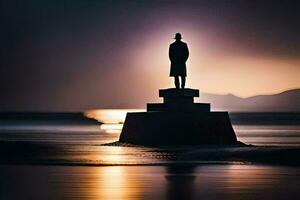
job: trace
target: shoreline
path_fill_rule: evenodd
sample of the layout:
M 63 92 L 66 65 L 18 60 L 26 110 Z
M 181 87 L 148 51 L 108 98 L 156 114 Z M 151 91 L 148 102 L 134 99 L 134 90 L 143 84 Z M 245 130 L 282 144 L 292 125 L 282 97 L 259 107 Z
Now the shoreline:
M 157 154 L 151 162 L 147 161 L 117 161 L 113 162 L 94 160 L 80 159 L 67 159 L 60 157 L 66 153 L 63 145 L 40 144 L 32 142 L 8 142 L 0 141 L 0 165 L 47 165 L 76 166 L 157 166 L 190 165 L 213 164 L 230 164 L 234 163 L 245 164 L 262 164 L 288 166 L 300 166 L 300 160 L 298 159 L 300 152 L 300 147 L 286 147 L 250 146 L 228 146 L 224 147 L 208 146 L 203 147 L 195 146 L 165 147 L 117 146 L 113 147 L 133 148 L 133 150 L 143 149 L 145 151 L 140 154 L 146 153 Z M 107 143 L 103 145 L 94 145 L 98 147 L 107 147 Z

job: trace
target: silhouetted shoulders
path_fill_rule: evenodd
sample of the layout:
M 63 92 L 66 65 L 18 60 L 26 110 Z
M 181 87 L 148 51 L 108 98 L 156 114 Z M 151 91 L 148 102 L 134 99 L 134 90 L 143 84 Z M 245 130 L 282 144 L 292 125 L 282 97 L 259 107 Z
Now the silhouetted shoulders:
M 170 44 L 170 47 L 173 47 L 175 44 L 175 42 L 174 42 Z
M 182 46 L 187 46 L 187 43 L 180 41 L 177 43 Z M 175 41 L 174 43 L 176 43 Z
M 170 44 L 170 48 L 177 46 L 183 46 L 187 47 L 187 43 L 181 41 L 177 42 L 176 41 Z

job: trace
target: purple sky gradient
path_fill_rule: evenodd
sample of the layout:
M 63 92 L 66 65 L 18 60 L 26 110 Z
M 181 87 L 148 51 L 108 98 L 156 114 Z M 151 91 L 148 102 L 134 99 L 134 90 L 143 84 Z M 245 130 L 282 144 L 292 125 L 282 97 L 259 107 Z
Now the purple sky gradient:
M 191 56 L 188 62 L 188 87 L 200 88 L 204 92 L 223 94 L 230 93 L 245 97 L 260 94 L 270 94 L 293 88 L 300 88 L 300 24 L 299 3 L 295 1 L 177 1 L 59 1 L 31 1 L 3 1 L 0 7 L 1 23 L 0 80 L 1 97 L 0 102 L 0 110 L 44 110 L 59 111 L 80 110 L 92 108 L 128 108 L 143 107 L 146 102 L 157 100 L 158 89 L 173 86 L 173 81 L 169 77 L 168 45 L 172 42 L 175 32 L 181 32 L 191 51 Z

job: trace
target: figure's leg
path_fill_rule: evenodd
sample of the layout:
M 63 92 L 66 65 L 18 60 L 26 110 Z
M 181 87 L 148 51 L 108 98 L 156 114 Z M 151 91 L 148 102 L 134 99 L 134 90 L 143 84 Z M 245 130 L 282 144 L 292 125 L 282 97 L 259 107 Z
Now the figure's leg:
M 184 89 L 185 87 L 186 77 L 185 76 L 181 76 L 181 88 Z
M 179 89 L 180 88 L 179 77 L 178 76 L 174 76 L 175 84 L 176 88 Z

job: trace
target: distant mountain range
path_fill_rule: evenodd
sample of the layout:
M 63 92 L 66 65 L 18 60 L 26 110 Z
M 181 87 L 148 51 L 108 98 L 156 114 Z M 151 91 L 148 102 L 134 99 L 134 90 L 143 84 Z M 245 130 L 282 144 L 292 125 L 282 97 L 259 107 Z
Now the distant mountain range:
M 215 110 L 241 111 L 245 111 L 262 112 L 266 111 L 269 112 L 300 112 L 300 89 L 295 89 L 291 90 L 285 91 L 284 92 L 272 95 L 260 95 L 247 98 L 242 98 L 235 96 L 231 94 L 225 95 L 218 95 L 214 94 L 204 93 L 200 95 L 200 102 L 206 102 L 211 103 L 212 109 Z

